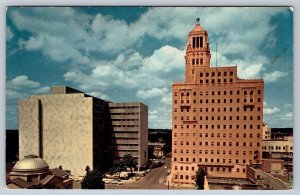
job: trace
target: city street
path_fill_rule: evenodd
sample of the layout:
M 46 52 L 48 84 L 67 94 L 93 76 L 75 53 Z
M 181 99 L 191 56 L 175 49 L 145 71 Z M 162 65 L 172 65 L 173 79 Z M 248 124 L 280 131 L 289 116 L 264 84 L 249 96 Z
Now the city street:
M 170 158 L 166 158 L 165 160 L 161 160 L 162 164 L 162 166 L 152 169 L 151 168 L 151 172 L 146 175 L 146 176 L 142 178 L 138 181 L 131 183 L 119 185 L 117 184 L 106 184 L 105 187 L 107 189 L 167 189 L 167 185 L 165 185 L 166 177 L 166 172 L 169 168 L 170 170 Z

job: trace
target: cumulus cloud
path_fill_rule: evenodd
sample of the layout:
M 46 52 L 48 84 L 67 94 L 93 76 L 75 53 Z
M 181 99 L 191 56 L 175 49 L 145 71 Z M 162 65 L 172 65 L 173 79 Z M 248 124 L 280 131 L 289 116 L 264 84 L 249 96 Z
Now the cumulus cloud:
M 262 77 L 267 78 L 266 83 L 285 76 L 277 73 L 274 75 L 262 74 L 265 65 L 269 64 L 269 60 L 264 54 L 260 52 L 259 47 L 265 43 L 267 37 L 267 47 L 275 47 L 277 40 L 273 32 L 276 26 L 270 22 L 272 17 L 284 10 L 280 8 L 214 8 L 210 7 L 204 8 L 166 7 L 150 8 L 133 22 L 129 22 L 102 14 L 90 15 L 83 13 L 78 9 L 68 8 L 31 8 L 17 9 L 11 12 L 9 16 L 18 30 L 31 32 L 28 38 L 19 40 L 20 48 L 29 51 L 39 51 L 45 56 L 56 62 L 63 62 L 67 65 L 72 65 L 65 69 L 64 79 L 78 86 L 78 88 L 97 97 L 108 98 L 102 91 L 110 88 L 119 87 L 124 90 L 130 89 L 140 98 L 148 100 L 152 97 L 160 97 L 160 101 L 153 108 L 153 112 L 150 116 L 150 120 L 155 120 L 155 125 L 169 124 L 171 120 L 171 95 L 169 89 L 173 81 L 179 81 L 184 79 L 184 73 L 185 65 L 184 58 L 187 35 L 194 25 L 195 13 L 200 13 L 201 25 L 208 31 L 212 54 L 212 67 L 215 63 L 215 43 L 218 42 L 218 64 L 222 66 L 238 65 L 238 77 L 243 78 L 253 78 Z M 143 54 L 140 47 L 150 44 L 143 42 L 145 37 L 149 37 L 160 42 L 159 46 L 152 46 L 153 53 Z M 265 113 L 278 112 L 278 107 L 265 108 Z M 163 116 L 158 117 L 158 113 L 163 113 Z M 176 47 L 172 44 L 176 42 Z
M 288 73 L 279 71 L 273 71 L 275 72 L 265 73 L 263 75 L 264 81 L 267 83 L 275 82 L 276 81 L 280 78 L 285 77 L 289 74 Z
M 294 115 L 293 112 L 290 112 L 286 113 L 282 115 L 281 116 L 281 120 L 293 120 Z
M 147 58 L 142 62 L 143 64 L 142 71 L 149 73 L 154 72 L 154 73 L 162 71 L 163 72 L 169 72 L 175 69 L 181 69 L 184 65 L 184 50 L 179 50 L 176 48 L 172 47 L 168 45 L 165 45 L 159 49 L 154 51 L 153 55 Z
M 13 88 L 18 89 L 25 87 L 32 88 L 39 87 L 40 85 L 40 83 L 33 81 L 28 79 L 28 76 L 24 75 L 19 75 L 21 76 L 18 76 L 11 80 L 11 85 L 12 83 Z
M 136 94 L 136 96 L 141 98 L 146 99 L 155 97 L 160 96 L 167 92 L 169 90 L 165 87 L 163 88 L 154 88 L 147 90 L 138 90 Z
M 22 98 L 23 94 L 15 90 L 7 88 L 6 91 L 6 98 L 12 100 L 16 100 L 20 98 Z
M 6 41 L 10 41 L 14 36 L 14 35 L 10 28 L 8 27 L 6 27 Z
M 32 90 L 33 93 L 36 94 L 46 94 L 50 92 L 50 87 L 46 86 L 47 87 L 41 87 L 37 89 Z
M 99 62 L 90 72 L 86 73 L 80 70 L 71 70 L 65 73 L 64 77 L 66 81 L 71 81 L 79 85 L 83 90 L 91 90 L 99 88 L 118 87 L 129 89 L 138 89 L 143 90 L 155 88 L 170 87 L 175 78 L 183 77 L 184 67 L 184 51 L 168 45 L 166 45 L 154 51 L 152 55 L 148 57 L 142 58 L 140 54 L 136 51 L 118 55 L 115 60 L 103 61 Z M 135 66 L 134 64 L 138 64 L 140 66 Z
M 266 115 L 270 115 L 280 112 L 280 109 L 278 107 L 275 107 L 271 108 L 264 108 L 264 114 Z
M 107 97 L 109 96 L 100 92 L 94 91 L 93 92 L 89 92 L 86 94 L 88 94 L 95 97 L 105 100 L 109 100 L 111 98 Z
M 129 23 L 123 20 L 100 14 L 92 16 L 82 13 L 72 8 L 30 8 L 13 11 L 10 15 L 14 23 L 18 29 L 32 32 L 34 34 L 27 40 L 20 41 L 24 47 L 29 50 L 34 49 L 40 49 L 46 55 L 57 61 L 65 61 L 70 60 L 74 63 L 89 64 L 94 64 L 95 59 L 91 59 L 90 52 L 117 53 L 127 50 L 141 41 L 146 36 L 167 40 L 176 39 L 182 43 L 181 49 L 184 49 L 184 44 L 188 33 L 194 25 L 194 13 L 200 10 L 201 24 L 207 29 L 209 29 L 209 36 L 215 43 L 218 38 L 219 48 L 219 56 L 227 56 L 233 54 L 243 54 L 241 60 L 246 61 L 246 65 L 253 64 L 258 64 L 260 57 L 263 57 L 257 48 L 262 43 L 266 36 L 274 42 L 276 38 L 270 33 L 275 27 L 270 24 L 270 18 L 284 9 L 279 8 L 204 8 L 165 7 L 161 8 L 151 8 L 140 16 L 135 22 Z M 234 63 L 231 58 L 228 63 Z M 40 18 L 47 18 L 46 22 Z M 228 26 L 235 26 L 230 30 Z M 55 26 L 55 28 L 49 28 L 49 26 Z

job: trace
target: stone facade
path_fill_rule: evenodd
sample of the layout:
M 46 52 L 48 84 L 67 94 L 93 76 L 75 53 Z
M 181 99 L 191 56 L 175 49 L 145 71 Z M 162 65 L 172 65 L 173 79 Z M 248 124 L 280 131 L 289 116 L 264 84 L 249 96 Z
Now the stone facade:
M 225 177 L 246 178 L 246 163 L 250 163 L 254 161 L 260 161 L 261 157 L 263 121 L 263 104 L 264 84 L 263 80 L 259 79 L 244 80 L 237 77 L 237 66 L 217 67 L 210 67 L 210 59 L 211 57 L 207 31 L 202 28 L 199 23 L 194 28 L 189 34 L 185 58 L 186 62 L 185 69 L 185 81 L 181 82 L 174 82 L 172 86 L 173 91 L 172 98 L 172 177 L 173 183 L 194 183 L 195 172 L 200 165 L 205 168 L 209 177 Z
M 116 155 L 123 156 L 122 152 L 118 150 L 119 145 L 112 151 L 110 147 L 113 133 L 113 122 L 110 118 L 115 116 L 110 114 L 109 103 L 103 100 L 89 96 L 77 90 L 67 87 L 52 87 L 51 94 L 43 95 L 35 95 L 27 100 L 19 100 L 19 153 L 21 158 L 29 154 L 35 154 L 46 160 L 50 167 L 59 167 L 61 164 L 66 170 L 71 170 L 73 175 L 81 176 L 85 174 L 85 169 L 87 165 L 92 169 L 99 169 L 104 170 L 110 166 L 112 158 Z M 134 103 L 138 108 L 139 113 L 135 116 L 139 127 L 136 127 L 136 133 L 128 135 L 129 140 L 133 137 L 137 139 L 138 145 L 135 156 L 138 156 L 138 162 L 143 165 L 148 158 L 144 158 L 144 152 L 147 145 L 148 119 L 147 106 L 139 103 Z M 124 121 L 124 125 L 131 125 L 129 121 Z M 131 103 L 124 103 L 124 105 L 131 105 Z M 138 153 L 143 150 L 142 156 Z

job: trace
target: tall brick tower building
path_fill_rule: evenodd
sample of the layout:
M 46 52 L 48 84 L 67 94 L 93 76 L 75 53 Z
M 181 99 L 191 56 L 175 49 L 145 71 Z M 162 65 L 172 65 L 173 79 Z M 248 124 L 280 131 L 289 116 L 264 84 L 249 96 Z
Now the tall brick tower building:
M 208 33 L 197 23 L 193 30 L 189 33 L 185 58 L 185 81 L 181 82 L 174 82 L 172 86 L 173 91 L 172 96 L 172 165 L 171 177 L 173 183 L 194 183 L 195 173 L 200 165 L 205 168 L 209 177 L 223 177 L 246 178 L 246 163 L 256 163 L 260 161 L 261 157 L 262 140 L 263 118 L 263 104 L 264 82 L 262 79 L 255 79 L 247 80 L 237 78 L 237 66 L 215 67 L 210 67 L 210 63 L 211 55 L 208 40 Z

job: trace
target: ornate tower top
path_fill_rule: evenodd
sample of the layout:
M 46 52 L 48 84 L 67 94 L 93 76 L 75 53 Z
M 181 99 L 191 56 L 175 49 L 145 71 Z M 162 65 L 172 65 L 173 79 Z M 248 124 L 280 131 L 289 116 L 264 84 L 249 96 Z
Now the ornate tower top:
M 200 26 L 200 20 L 201 19 L 197 18 L 195 27 L 190 32 L 188 36 L 187 46 L 185 60 L 186 58 L 186 81 L 191 82 L 197 80 L 196 75 L 197 70 L 200 69 L 205 68 L 209 68 L 210 66 L 210 61 L 211 57 L 209 44 L 208 41 L 208 35 L 207 31 Z
M 200 26 L 200 18 L 197 18 L 196 21 L 196 25 L 193 29 L 189 34 L 189 36 L 194 35 L 198 35 L 203 34 L 207 35 L 207 31 Z

